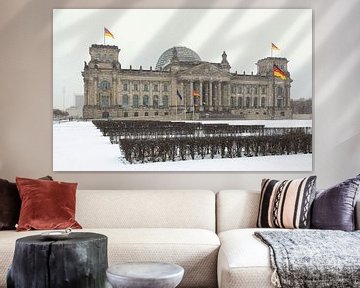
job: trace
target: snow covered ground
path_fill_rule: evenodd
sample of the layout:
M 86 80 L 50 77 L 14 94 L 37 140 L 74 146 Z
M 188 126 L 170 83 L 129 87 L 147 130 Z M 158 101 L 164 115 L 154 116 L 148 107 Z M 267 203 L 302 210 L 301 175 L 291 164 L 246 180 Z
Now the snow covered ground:
M 124 160 L 118 144 L 111 144 L 108 137 L 104 137 L 100 131 L 90 122 L 54 122 L 53 127 L 53 170 L 56 171 L 312 171 L 312 154 L 283 155 L 277 156 L 246 157 L 238 158 L 214 159 L 194 160 L 170 162 L 163 162 L 140 164 L 127 164 Z M 311 120 L 230 120 L 228 121 L 216 121 L 218 123 L 228 123 L 234 125 L 264 125 L 267 127 L 311 127 Z M 206 121 L 206 123 L 212 123 L 213 121 Z

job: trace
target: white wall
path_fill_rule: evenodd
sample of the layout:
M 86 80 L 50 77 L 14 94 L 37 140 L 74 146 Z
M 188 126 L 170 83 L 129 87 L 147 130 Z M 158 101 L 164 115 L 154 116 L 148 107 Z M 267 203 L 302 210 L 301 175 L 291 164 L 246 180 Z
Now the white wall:
M 359 90 L 360 68 L 360 1 L 356 0 L 299 0 L 249 0 L 237 1 L 223 0 L 173 1 L 105 0 L 73 1 L 20 0 L 3 2 L 0 12 L 0 177 L 14 180 L 15 176 L 35 177 L 52 174 L 55 179 L 66 181 L 77 181 L 81 189 L 176 188 L 207 188 L 215 191 L 227 188 L 243 188 L 258 189 L 262 177 L 291 178 L 314 174 L 318 175 L 318 187 L 326 187 L 344 178 L 353 176 L 360 173 L 360 95 Z M 267 173 L 222 172 L 210 173 L 189 172 L 175 173 L 170 172 L 160 173 L 126 173 L 122 172 L 110 173 L 56 173 L 52 171 L 52 8 L 135 8 L 183 8 L 313 8 L 314 25 L 314 95 L 314 171 L 307 173 Z

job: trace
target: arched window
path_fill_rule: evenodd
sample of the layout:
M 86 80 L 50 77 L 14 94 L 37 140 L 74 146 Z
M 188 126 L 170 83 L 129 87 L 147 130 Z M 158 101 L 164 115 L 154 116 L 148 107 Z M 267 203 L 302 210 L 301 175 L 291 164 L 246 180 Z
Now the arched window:
M 251 101 L 250 97 L 246 97 L 246 108 L 250 108 L 250 105 Z
M 159 107 L 159 99 L 158 95 L 154 95 L 153 98 L 153 109 L 158 109 Z
M 124 107 L 128 107 L 129 105 L 129 99 L 128 95 L 123 95 L 122 100 L 122 106 Z
M 265 97 L 262 97 L 261 100 L 261 107 L 264 108 L 265 108 L 265 101 L 266 101 Z
M 144 95 L 143 98 L 143 107 L 148 107 L 149 105 L 149 96 L 148 95 Z
M 238 108 L 242 108 L 243 106 L 243 98 L 241 97 L 239 97 L 238 102 Z
M 168 100 L 168 96 L 166 95 L 164 95 L 162 100 L 163 106 L 163 108 L 168 108 L 169 105 Z
M 278 88 L 277 86 L 277 96 L 283 96 L 283 88 L 279 86 Z
M 110 87 L 110 83 L 108 81 L 104 80 L 102 81 L 101 81 L 100 85 L 100 89 L 105 90 L 109 89 Z
M 133 98 L 133 106 L 134 108 L 138 108 L 139 106 L 139 96 L 138 95 L 134 95 Z
M 256 96 L 253 100 L 253 104 L 254 108 L 257 108 L 258 106 L 258 99 Z

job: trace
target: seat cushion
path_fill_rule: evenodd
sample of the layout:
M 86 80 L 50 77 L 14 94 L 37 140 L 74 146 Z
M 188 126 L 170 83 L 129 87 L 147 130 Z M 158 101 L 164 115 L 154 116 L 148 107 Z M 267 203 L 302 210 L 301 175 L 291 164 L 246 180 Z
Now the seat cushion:
M 218 251 L 220 244 L 219 239 L 215 233 L 209 230 L 197 229 L 157 228 L 136 228 L 132 229 L 83 229 L 77 231 L 91 232 L 103 234 L 108 237 L 108 254 L 109 266 L 118 263 L 144 261 L 157 261 L 174 263 L 183 267 L 185 271 L 183 279 L 179 287 L 216 287 L 217 283 L 216 270 Z M 15 246 L 15 242 L 17 238 L 38 234 L 45 231 L 29 231 L 25 232 L 5 231 L 1 231 L 0 234 L 0 267 L 0 287 L 6 287 L 6 276 L 7 270 L 11 263 Z
M 218 259 L 218 282 L 219 288 L 230 288 L 245 287 L 249 288 L 254 287 L 271 288 L 275 287 L 271 283 L 271 278 L 272 270 L 270 266 L 270 257 L 269 248 L 262 242 L 254 236 L 254 231 L 270 230 L 274 229 L 256 228 L 250 228 L 248 229 L 237 229 L 221 232 L 219 235 L 221 246 Z

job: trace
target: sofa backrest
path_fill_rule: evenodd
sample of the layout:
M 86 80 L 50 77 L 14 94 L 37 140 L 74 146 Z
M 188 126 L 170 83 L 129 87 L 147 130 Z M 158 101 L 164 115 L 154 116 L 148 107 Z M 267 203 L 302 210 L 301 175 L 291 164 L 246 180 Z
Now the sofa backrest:
M 200 228 L 215 231 L 215 193 L 208 190 L 78 190 L 76 196 L 76 220 L 85 228 Z
M 228 230 L 243 228 L 255 228 L 257 220 L 260 198 L 260 191 L 254 191 L 242 190 L 225 190 L 221 191 L 216 194 L 217 220 L 217 233 Z M 360 200 L 358 198 L 355 209 L 355 220 L 356 230 L 360 230 Z
M 217 233 L 228 230 L 242 228 L 255 228 L 257 219 L 258 210 L 260 198 L 260 191 L 254 191 L 242 190 L 222 190 L 216 194 L 217 220 Z

